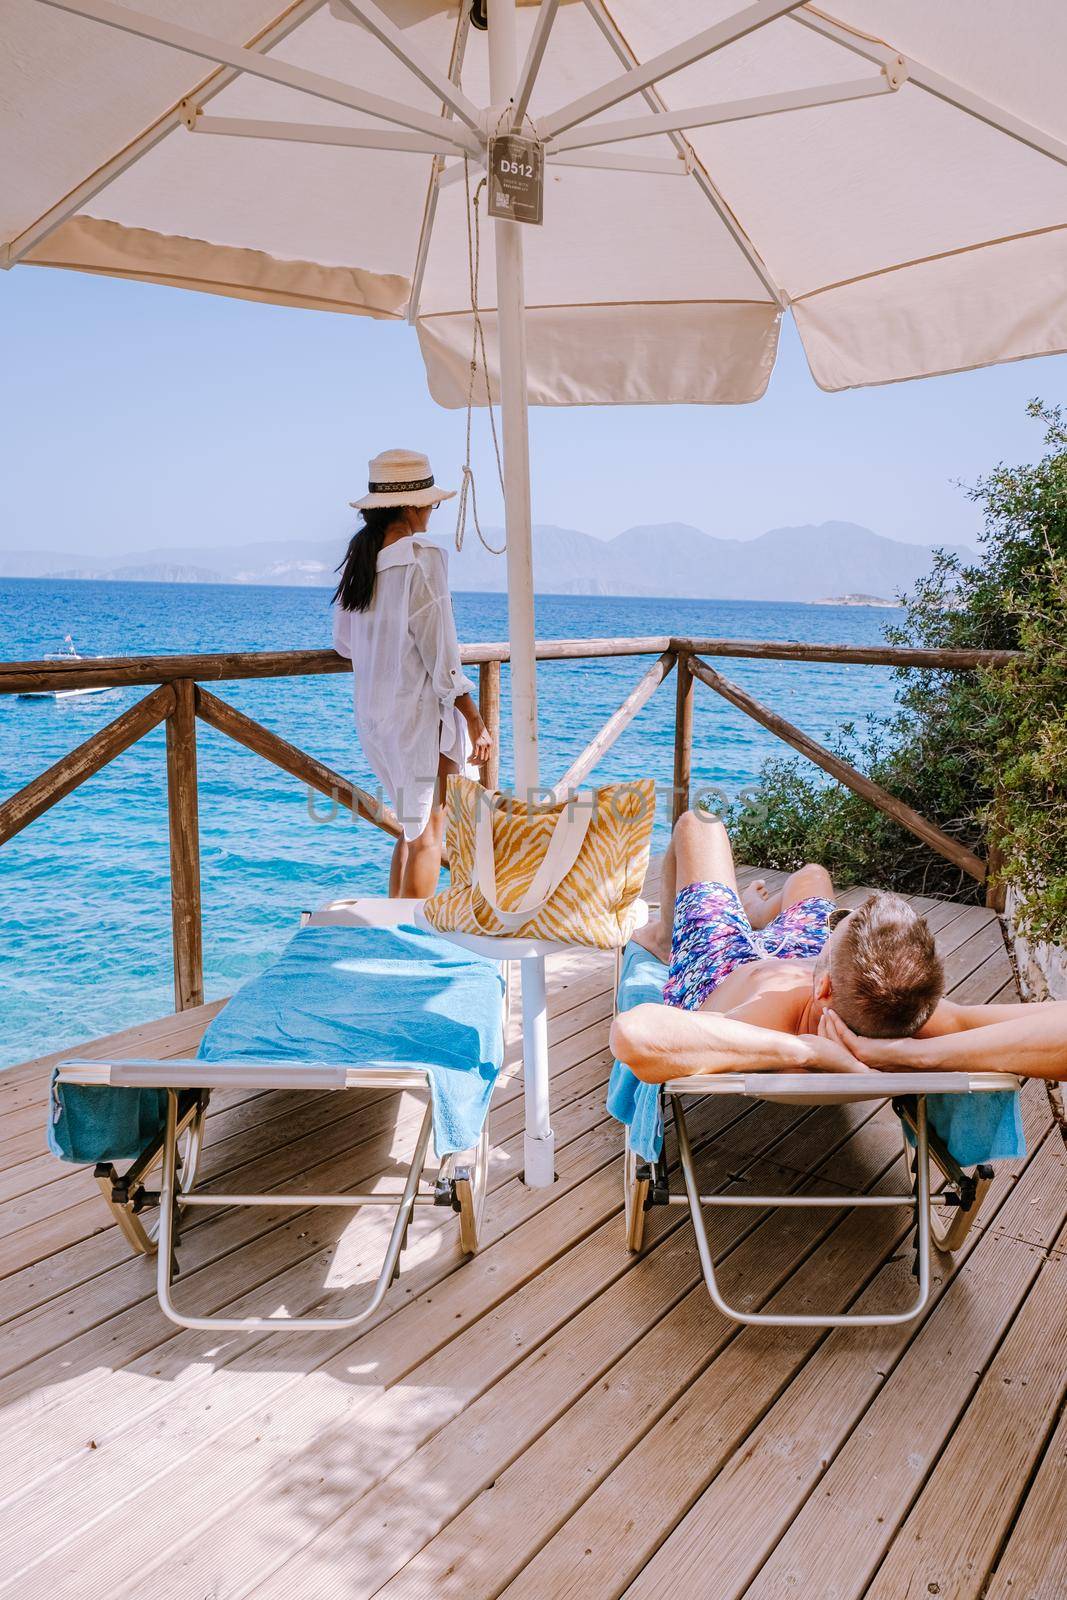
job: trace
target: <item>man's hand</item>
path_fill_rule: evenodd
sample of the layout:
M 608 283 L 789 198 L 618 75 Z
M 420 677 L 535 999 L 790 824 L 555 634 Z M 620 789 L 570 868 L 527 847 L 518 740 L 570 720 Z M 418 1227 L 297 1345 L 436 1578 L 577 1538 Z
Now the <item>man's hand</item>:
M 908 1060 L 906 1048 L 910 1041 L 891 1039 L 873 1039 L 858 1035 L 848 1028 L 834 1011 L 827 1009 L 822 1014 L 819 1024 L 819 1037 L 849 1055 L 857 1066 L 882 1070 L 906 1069 L 917 1064 Z
M 813 1040 L 815 1059 L 808 1070 L 829 1072 L 860 1073 L 867 1071 L 867 1065 L 841 1041 L 836 1038 L 824 1025 L 826 1020 L 827 1012 L 820 1020 L 818 1033 Z

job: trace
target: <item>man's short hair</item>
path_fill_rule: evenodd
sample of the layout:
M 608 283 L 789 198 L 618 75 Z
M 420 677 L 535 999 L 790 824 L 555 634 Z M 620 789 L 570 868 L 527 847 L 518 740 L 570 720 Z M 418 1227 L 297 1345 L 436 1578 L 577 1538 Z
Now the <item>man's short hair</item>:
M 944 991 L 944 969 L 927 923 L 900 896 L 890 893 L 873 894 L 849 918 L 835 937 L 831 950 L 831 1003 L 848 1027 L 860 1035 L 876 1038 L 913 1036 L 929 1019 Z

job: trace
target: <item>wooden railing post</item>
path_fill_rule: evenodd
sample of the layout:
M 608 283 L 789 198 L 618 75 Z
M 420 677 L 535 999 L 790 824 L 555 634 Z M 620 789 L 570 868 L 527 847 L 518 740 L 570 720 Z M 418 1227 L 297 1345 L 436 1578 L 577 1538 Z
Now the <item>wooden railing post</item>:
M 191 679 L 180 679 L 173 684 L 177 702 L 166 723 L 166 738 L 171 877 L 172 925 L 175 1011 L 203 1004 L 202 921 L 198 813 L 195 686 Z
M 690 654 L 679 650 L 676 666 L 677 677 L 673 785 L 672 827 L 688 809 L 690 803 L 693 718 L 694 679 L 690 667 Z
M 479 665 L 479 711 L 493 742 L 490 756 L 483 769 L 483 783 L 487 789 L 496 790 L 499 786 L 500 764 L 500 713 L 501 669 L 499 660 L 487 660 Z

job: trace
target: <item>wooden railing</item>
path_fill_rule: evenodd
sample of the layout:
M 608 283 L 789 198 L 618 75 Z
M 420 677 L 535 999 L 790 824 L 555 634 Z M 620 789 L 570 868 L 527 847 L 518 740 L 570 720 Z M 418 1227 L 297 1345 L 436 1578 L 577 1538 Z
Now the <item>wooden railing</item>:
M 0 804 L 1 846 L 159 724 L 165 723 L 169 823 L 175 1008 L 180 1010 L 203 1003 L 203 977 L 196 721 L 202 721 L 390 835 L 401 832 L 396 816 L 371 794 L 203 687 L 204 682 L 328 674 L 349 671 L 349 662 L 329 650 L 99 658 L 91 661 L 0 662 L 0 695 L 73 688 L 153 686 L 150 693 Z M 804 644 L 785 642 L 667 637 L 542 641 L 537 648 L 538 660 L 553 661 L 652 655 L 655 661 L 550 791 L 561 796 L 582 783 L 669 676 L 677 672 L 673 772 L 673 820 L 690 804 L 694 684 L 707 686 L 870 803 L 977 882 L 987 884 L 987 903 L 997 904 L 998 886 L 987 881 L 988 863 L 713 668 L 703 657 L 965 670 L 1006 665 L 1014 652 Z M 510 656 L 508 644 L 465 646 L 462 661 L 478 668 L 480 711 L 493 737 L 493 753 L 482 776 L 489 787 L 498 787 L 501 666 Z

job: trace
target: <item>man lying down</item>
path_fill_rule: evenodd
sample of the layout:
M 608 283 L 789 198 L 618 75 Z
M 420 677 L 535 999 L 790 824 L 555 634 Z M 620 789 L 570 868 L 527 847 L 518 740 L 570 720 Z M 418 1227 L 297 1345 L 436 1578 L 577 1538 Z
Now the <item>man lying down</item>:
M 693 1073 L 898 1070 L 1004 1071 L 1049 1079 L 1067 1078 L 1067 1003 L 960 1005 L 944 998 L 944 973 L 932 933 L 923 919 L 897 894 L 876 894 L 851 913 L 834 908 L 834 887 L 826 868 L 810 863 L 791 875 L 780 891 L 770 895 L 759 882 L 739 894 L 729 837 L 719 818 L 691 810 L 679 820 L 662 866 L 660 920 L 639 931 L 635 940 L 670 968 L 661 1004 L 642 1003 L 616 1016 L 611 1037 L 613 1053 L 641 1080 L 654 1084 Z

